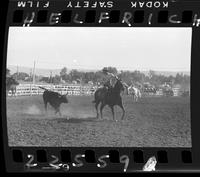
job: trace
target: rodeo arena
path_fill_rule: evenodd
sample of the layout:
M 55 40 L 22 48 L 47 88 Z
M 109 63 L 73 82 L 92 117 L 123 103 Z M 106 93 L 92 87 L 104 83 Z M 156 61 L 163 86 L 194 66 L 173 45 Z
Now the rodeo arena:
M 98 101 L 98 92 L 105 86 L 91 82 L 87 84 L 83 84 L 75 82 L 68 84 L 26 83 L 19 83 L 14 90 L 8 90 L 7 95 L 7 114 L 8 138 L 10 146 L 47 146 L 56 147 L 54 146 L 65 147 L 191 147 L 190 108 L 190 90 L 183 90 L 181 86 L 176 84 L 166 83 L 157 87 L 148 82 L 141 83 L 133 81 L 131 85 L 128 85 L 118 78 L 113 89 L 119 85 L 120 89 L 120 81 L 124 88 L 120 90 L 119 96 L 108 97 L 107 101 L 104 102 Z M 45 90 L 58 93 L 65 96 L 67 101 L 63 101 L 62 104 L 52 103 L 48 96 L 44 98 Z M 98 108 L 99 102 L 101 102 L 100 114 Z M 49 102 L 51 104 L 45 105 Z

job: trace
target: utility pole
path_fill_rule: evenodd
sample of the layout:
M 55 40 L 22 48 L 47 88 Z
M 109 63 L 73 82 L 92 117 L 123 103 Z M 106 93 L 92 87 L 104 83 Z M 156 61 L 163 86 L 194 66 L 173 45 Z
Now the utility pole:
M 31 85 L 30 83 L 30 94 L 32 97 L 32 83 L 34 86 L 35 82 L 35 61 L 34 59 L 34 64 L 33 71 L 32 76 L 33 74 L 33 80 Z
M 18 70 L 18 64 L 17 67 L 17 76 L 16 80 L 18 80 L 19 71 Z
M 52 71 L 50 71 L 50 83 L 52 83 Z
M 35 84 L 35 59 L 34 61 L 33 74 L 33 84 Z
M 53 84 L 52 75 L 52 71 L 50 71 L 50 80 L 49 78 L 50 82 L 49 80 L 51 87 L 51 89 L 53 89 L 53 85 L 51 84 Z
M 29 76 L 31 82 L 32 76 L 32 69 L 30 69 L 30 75 Z

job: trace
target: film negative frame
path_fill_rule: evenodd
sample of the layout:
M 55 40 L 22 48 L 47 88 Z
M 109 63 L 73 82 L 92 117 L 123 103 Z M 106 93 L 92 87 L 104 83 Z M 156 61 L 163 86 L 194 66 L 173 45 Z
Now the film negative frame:
M 117 172 L 121 173 L 126 172 L 145 172 L 144 168 L 149 160 L 154 161 L 155 172 L 200 172 L 200 155 L 199 130 L 200 120 L 198 117 L 200 113 L 198 104 L 200 96 L 199 90 L 200 90 L 198 79 L 199 68 L 197 63 L 200 56 L 199 48 L 200 44 L 200 2 L 196 1 L 172 0 L 150 2 L 148 5 L 142 1 L 131 1 L 117 0 L 109 1 L 105 0 L 102 6 L 96 1 L 98 5 L 93 4 L 93 8 L 87 3 L 77 8 L 77 4 L 66 8 L 66 3 L 70 1 L 59 0 L 55 1 L 51 0 L 47 1 L 37 0 L 28 1 L 10 0 L 7 15 L 4 46 L 4 58 L 2 68 L 2 114 L 3 136 L 4 151 L 6 171 L 9 172 L 65 172 L 69 173 L 78 172 Z M 130 147 L 126 148 L 116 147 L 95 148 L 95 147 L 14 147 L 8 147 L 7 128 L 6 119 L 5 76 L 8 30 L 9 26 L 22 26 L 26 27 L 37 26 L 48 26 L 79 27 L 87 26 L 88 27 L 125 27 L 129 28 L 140 27 L 188 27 L 192 28 L 192 43 L 191 66 L 191 120 L 192 148 L 146 148 Z M 126 21 L 122 23 L 124 13 L 128 12 L 135 13 L 137 10 L 138 16 L 134 22 L 130 23 Z M 68 21 L 61 22 L 58 16 L 67 16 L 71 13 L 70 18 L 67 18 Z M 141 20 L 141 14 L 144 14 L 143 18 Z M 80 4 L 84 2 L 79 0 Z M 150 171 L 154 170 L 150 168 Z M 40 13 L 43 15 L 38 15 Z M 87 13 L 90 15 L 85 15 Z

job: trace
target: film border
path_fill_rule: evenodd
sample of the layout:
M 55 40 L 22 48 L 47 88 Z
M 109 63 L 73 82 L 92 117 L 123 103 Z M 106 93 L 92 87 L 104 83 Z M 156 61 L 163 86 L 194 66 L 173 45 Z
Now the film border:
M 168 23 L 160 24 L 155 21 L 151 26 L 154 27 L 192 27 L 192 44 L 191 67 L 191 87 L 192 91 L 191 98 L 191 107 L 192 147 L 190 148 L 135 148 L 137 147 L 129 148 L 107 148 L 98 148 L 90 147 L 85 148 L 78 147 L 55 148 L 47 147 L 8 147 L 6 117 L 5 107 L 6 103 L 5 94 L 5 80 L 3 76 L 5 76 L 6 56 L 6 51 L 8 31 L 8 26 L 22 26 L 24 23 L 14 24 L 12 22 L 14 10 L 22 10 L 16 7 L 17 0 L 10 1 L 7 16 L 7 20 L 4 45 L 4 58 L 2 68 L 3 75 L 2 76 L 2 113 L 3 133 L 5 164 L 7 171 L 12 172 L 33 172 L 35 170 L 25 169 L 24 166 L 28 161 L 28 155 L 34 155 L 35 158 L 38 150 L 45 150 L 46 154 L 47 162 L 36 163 L 45 165 L 49 162 L 51 162 L 51 155 L 59 157 L 61 150 L 70 150 L 71 154 L 71 161 L 69 169 L 63 172 L 86 172 L 90 171 L 101 172 L 117 172 L 123 172 L 125 163 L 109 163 L 109 160 L 106 160 L 107 166 L 104 168 L 98 168 L 97 163 L 85 163 L 84 160 L 85 150 L 94 150 L 95 152 L 96 160 L 105 155 L 104 159 L 108 158 L 109 152 L 111 150 L 117 150 L 120 156 L 127 155 L 130 161 L 126 172 L 142 171 L 142 168 L 149 158 L 155 156 L 158 161 L 159 157 L 158 152 L 162 151 L 161 154 L 167 152 L 167 163 L 162 163 L 158 162 L 156 170 L 159 172 L 162 171 L 192 171 L 194 172 L 199 170 L 200 162 L 200 145 L 198 136 L 200 121 L 197 116 L 199 115 L 198 102 L 200 87 L 198 83 L 198 72 L 199 70 L 197 62 L 200 57 L 198 46 L 200 46 L 200 30 L 197 24 L 193 25 L 192 21 L 189 23 Z M 183 10 L 190 11 L 197 14 L 200 4 L 195 1 L 191 2 L 187 1 L 169 1 L 172 6 L 166 9 L 168 12 L 181 14 Z M 116 26 L 125 26 L 121 23 L 117 23 L 111 24 L 105 20 L 107 22 L 99 24 L 99 22 L 87 24 L 70 23 L 66 26 L 103 26 L 109 27 Z M 144 158 L 142 163 L 134 163 L 134 154 L 135 151 L 143 152 Z M 22 159 L 17 162 L 13 162 L 13 150 L 22 150 Z M 78 168 L 71 163 L 77 163 L 75 157 L 80 154 L 84 156 L 77 156 L 83 159 L 83 165 Z M 146 13 L 158 13 L 159 9 L 154 8 L 152 9 L 142 9 Z M 30 26 L 49 26 L 49 24 L 44 23 L 38 24 L 33 22 Z M 29 12 L 34 11 L 38 11 L 38 9 L 30 8 L 24 8 L 23 11 Z M 147 23 L 143 23 L 139 24 L 130 27 L 144 26 L 149 27 Z M 48 11 L 57 11 L 56 6 L 52 6 Z M 85 9 L 77 9 L 80 14 L 85 13 Z M 45 170 L 37 168 L 35 172 L 45 172 Z M 101 12 L 102 8 L 96 8 L 95 12 Z M 42 162 L 43 160 L 44 151 L 42 151 Z M 122 10 L 120 8 L 112 9 L 115 10 Z M 74 7 L 71 11 L 77 11 Z M 67 25 L 60 25 L 65 26 Z

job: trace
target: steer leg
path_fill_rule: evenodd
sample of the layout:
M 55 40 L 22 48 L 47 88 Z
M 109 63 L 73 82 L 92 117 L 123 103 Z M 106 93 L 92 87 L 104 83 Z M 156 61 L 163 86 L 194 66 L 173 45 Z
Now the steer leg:
M 44 101 L 45 112 L 47 115 L 47 103 L 48 102 Z
M 55 108 L 55 114 L 59 113 L 59 116 L 63 116 L 62 115 L 60 111 L 60 108 L 58 107 L 59 108 Z

